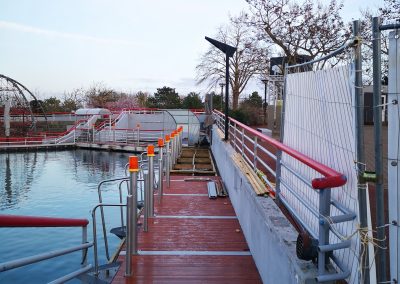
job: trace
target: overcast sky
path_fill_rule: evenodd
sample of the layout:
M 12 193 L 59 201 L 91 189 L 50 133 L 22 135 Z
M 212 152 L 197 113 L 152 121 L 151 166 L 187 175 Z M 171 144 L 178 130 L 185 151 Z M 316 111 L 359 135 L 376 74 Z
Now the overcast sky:
M 247 3 L 242 0 L 92 0 L 0 0 L 0 73 L 17 80 L 42 97 L 61 94 L 66 91 L 81 87 L 87 88 L 97 82 L 102 82 L 107 86 L 118 90 L 131 91 L 143 90 L 154 93 L 158 87 L 167 86 L 175 88 L 182 96 L 191 91 L 205 92 L 207 86 L 195 86 L 195 66 L 199 61 L 200 55 L 206 51 L 209 45 L 204 39 L 205 35 L 212 37 L 219 26 L 228 22 L 229 15 L 236 15 L 247 8 Z M 359 9 L 368 7 L 375 8 L 384 0 L 345 0 L 343 15 L 346 20 L 359 17 Z M 246 91 L 262 90 L 262 86 L 254 82 Z

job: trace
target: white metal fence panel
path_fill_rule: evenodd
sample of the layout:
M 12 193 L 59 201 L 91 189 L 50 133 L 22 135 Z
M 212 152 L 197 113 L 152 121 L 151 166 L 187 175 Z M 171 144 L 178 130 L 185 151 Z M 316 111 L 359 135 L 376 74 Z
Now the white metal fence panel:
M 357 185 L 358 186 L 355 164 L 356 158 L 355 119 L 353 97 L 352 92 L 354 85 L 351 79 L 349 66 L 326 70 L 289 74 L 286 79 L 286 90 L 284 124 L 284 144 L 346 175 L 348 180 L 346 185 L 340 188 L 332 189 L 332 199 L 358 215 Z M 314 236 L 318 236 L 318 218 L 312 213 L 312 209 L 319 210 L 318 198 L 319 192 L 311 188 L 300 179 L 295 177 L 285 166 L 291 168 L 308 180 L 321 176 L 318 173 L 287 155 L 282 154 L 281 182 L 280 187 L 281 195 L 290 205 L 299 217 L 306 222 L 308 228 Z M 358 233 L 352 234 L 358 230 L 358 219 L 353 221 L 341 223 L 334 226 L 336 233 L 344 238 L 351 238 L 351 248 L 335 251 L 335 254 L 352 272 L 348 283 L 358 283 L 359 265 L 358 259 L 359 243 Z M 340 240 L 335 234 L 330 233 L 330 243 L 336 243 Z M 331 216 L 341 215 L 335 206 L 331 206 Z M 293 193 L 297 193 L 305 201 L 311 206 L 304 206 Z

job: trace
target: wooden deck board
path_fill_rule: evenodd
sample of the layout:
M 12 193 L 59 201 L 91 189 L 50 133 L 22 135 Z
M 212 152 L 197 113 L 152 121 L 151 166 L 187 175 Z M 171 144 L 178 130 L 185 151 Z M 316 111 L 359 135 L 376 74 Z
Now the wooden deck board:
M 156 218 L 149 218 L 149 232 L 140 231 L 138 238 L 138 248 L 141 253 L 155 253 L 159 255 L 135 255 L 132 259 L 132 266 L 133 276 L 125 278 L 125 255 L 119 256 L 118 260 L 124 261 L 112 283 L 262 283 L 259 274 L 252 258 L 249 254 L 249 249 L 229 199 L 225 198 L 209 199 L 207 195 L 199 196 L 176 195 L 177 193 L 184 194 L 207 194 L 207 183 L 203 181 L 195 181 L 185 182 L 183 176 L 172 176 L 171 187 L 167 188 L 164 183 L 164 193 L 174 194 L 164 196 L 161 203 L 155 198 L 155 210 Z M 191 252 L 191 255 L 186 255 L 180 251 Z M 238 255 L 224 255 L 224 252 L 231 253 Z M 203 252 L 212 255 L 199 255 Z M 213 177 L 214 181 L 219 177 Z

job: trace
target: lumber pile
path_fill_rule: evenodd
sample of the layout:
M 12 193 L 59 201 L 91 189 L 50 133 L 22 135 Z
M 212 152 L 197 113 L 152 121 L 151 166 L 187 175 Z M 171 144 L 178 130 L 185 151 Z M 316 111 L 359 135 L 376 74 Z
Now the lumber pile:
M 258 196 L 262 196 L 266 194 L 269 194 L 269 190 L 267 188 L 259 178 L 257 175 L 244 159 L 242 158 L 240 154 L 236 153 L 232 154 L 232 159 L 234 162 L 238 167 L 245 175 L 252 186 L 255 192 Z

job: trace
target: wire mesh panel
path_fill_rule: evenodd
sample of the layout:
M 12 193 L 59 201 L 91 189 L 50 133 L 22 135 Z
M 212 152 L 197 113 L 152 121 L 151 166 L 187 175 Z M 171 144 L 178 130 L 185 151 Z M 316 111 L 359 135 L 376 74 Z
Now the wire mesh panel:
M 357 214 L 358 210 L 357 189 L 357 174 L 354 161 L 356 161 L 355 128 L 355 117 L 352 91 L 354 87 L 349 66 L 325 70 L 297 73 L 287 75 L 286 82 L 285 112 L 284 117 L 284 136 L 283 143 L 312 158 L 317 161 L 345 174 L 348 180 L 345 186 L 338 188 L 332 189 L 332 200 L 347 209 Z M 291 208 L 294 215 L 303 222 L 305 227 L 315 239 L 318 235 L 319 217 L 319 191 L 312 189 L 310 184 L 306 182 L 321 176 L 316 171 L 283 153 L 281 161 L 281 181 L 280 185 L 281 197 Z M 358 234 L 354 234 L 358 228 L 358 220 L 331 225 L 332 231 L 329 237 L 329 244 L 337 243 L 347 238 L 351 239 L 351 248 L 334 251 L 335 256 L 352 272 L 348 283 L 358 283 L 359 263 L 358 264 L 359 239 Z M 331 216 L 337 216 L 342 213 L 336 208 L 339 207 L 331 205 Z

